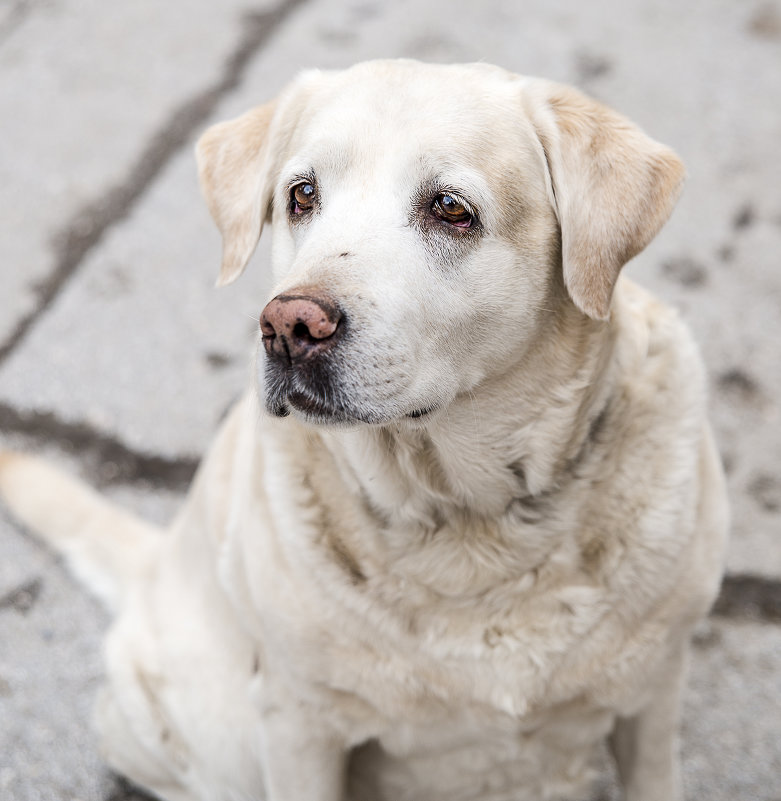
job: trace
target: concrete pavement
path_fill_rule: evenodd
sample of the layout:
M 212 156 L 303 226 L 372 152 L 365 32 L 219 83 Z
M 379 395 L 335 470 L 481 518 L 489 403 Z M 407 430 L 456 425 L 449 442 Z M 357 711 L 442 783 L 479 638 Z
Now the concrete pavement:
M 220 416 L 245 383 L 258 314 L 265 300 L 267 241 L 239 283 L 217 293 L 212 287 L 219 259 L 219 240 L 197 191 L 191 145 L 204 126 L 270 98 L 302 67 L 338 68 L 366 58 L 402 56 L 441 61 L 487 60 L 520 72 L 571 82 L 622 111 L 683 156 L 690 175 L 681 203 L 659 238 L 628 268 L 631 275 L 680 308 L 700 342 L 711 376 L 713 418 L 730 482 L 734 520 L 728 579 L 716 612 L 698 633 L 687 700 L 684 746 L 686 779 L 690 799 L 779 801 L 781 794 L 781 375 L 778 335 L 781 330 L 781 159 L 781 3 L 774 0 L 680 4 L 671 0 L 601 0 L 586 5 L 558 0 L 510 2 L 335 0 L 284 0 L 256 2 L 101 3 L 97 0 L 8 0 L 0 9 L 0 430 L 4 443 L 47 452 L 131 507 L 161 521 L 170 517 Z M 99 641 L 106 617 L 62 570 L 58 559 L 0 516 L 0 800 L 106 801 L 132 797 L 101 766 L 89 729 L 89 710 L 100 675 Z

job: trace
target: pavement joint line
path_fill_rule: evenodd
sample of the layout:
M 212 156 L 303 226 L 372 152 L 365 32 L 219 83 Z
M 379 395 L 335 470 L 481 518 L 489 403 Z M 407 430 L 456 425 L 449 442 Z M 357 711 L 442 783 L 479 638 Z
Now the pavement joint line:
M 105 801 L 156 801 L 153 797 L 145 793 L 123 777 L 116 774 L 111 774 L 115 785 L 110 791 L 110 795 L 106 796 Z
M 0 364 L 11 354 L 77 271 L 86 257 L 100 242 L 106 233 L 130 214 L 138 201 L 173 157 L 187 142 L 195 130 L 206 122 L 224 96 L 239 86 L 251 60 L 296 9 L 309 0 L 283 0 L 268 11 L 248 12 L 241 16 L 241 33 L 238 44 L 226 59 L 219 80 L 207 88 L 199 91 L 178 106 L 158 131 L 153 134 L 122 180 L 82 208 L 51 238 L 56 263 L 48 277 L 32 287 L 38 299 L 35 308 L 20 320 L 5 342 L 0 345 Z
M 781 580 L 750 574 L 725 575 L 720 593 L 714 605 L 712 612 L 713 616 L 735 619 L 751 620 L 766 623 L 781 624 Z
M 173 458 L 137 451 L 120 440 L 98 430 L 86 423 L 60 420 L 53 412 L 37 411 L 20 411 L 5 403 L 0 402 L 0 431 L 24 435 L 38 444 L 54 444 L 64 451 L 76 454 L 97 485 L 152 483 L 157 487 L 178 491 L 183 491 L 189 486 L 200 460 L 194 457 Z

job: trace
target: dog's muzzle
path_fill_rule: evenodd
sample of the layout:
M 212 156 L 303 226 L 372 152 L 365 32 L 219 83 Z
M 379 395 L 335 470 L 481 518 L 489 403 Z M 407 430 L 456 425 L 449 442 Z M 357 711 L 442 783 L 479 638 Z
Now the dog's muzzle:
M 267 356 L 265 372 L 266 404 L 269 411 L 278 416 L 285 416 L 292 408 L 304 414 L 311 422 L 353 422 L 361 417 L 348 409 L 349 403 L 341 389 L 339 375 L 339 342 L 345 338 L 348 325 L 345 313 L 329 295 L 318 287 L 299 287 L 273 298 L 265 307 L 260 318 L 263 345 Z

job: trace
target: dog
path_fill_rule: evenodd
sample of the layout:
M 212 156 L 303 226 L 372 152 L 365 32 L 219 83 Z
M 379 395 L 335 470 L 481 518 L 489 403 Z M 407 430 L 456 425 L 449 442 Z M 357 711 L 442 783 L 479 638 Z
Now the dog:
M 5 452 L 0 457 L 0 491 L 14 513 L 70 558 L 73 569 L 116 613 L 106 644 L 107 681 L 98 701 L 96 723 L 109 765 L 165 801 L 564 801 L 588 796 L 596 751 L 608 739 L 628 801 L 678 801 L 683 798 L 676 738 L 689 634 L 711 605 L 721 581 L 728 517 L 723 475 L 707 419 L 704 370 L 695 345 L 677 314 L 618 273 L 649 242 L 670 215 L 685 174 L 679 158 L 615 112 L 568 87 L 482 64 L 445 66 L 403 60 L 367 62 L 343 71 L 302 73 L 275 100 L 207 130 L 196 146 L 201 186 L 225 245 L 218 285 L 236 280 L 253 253 L 265 222 L 273 227 L 274 290 L 261 315 L 255 382 L 227 417 L 201 466 L 181 512 L 166 532 L 137 520 L 34 456 Z

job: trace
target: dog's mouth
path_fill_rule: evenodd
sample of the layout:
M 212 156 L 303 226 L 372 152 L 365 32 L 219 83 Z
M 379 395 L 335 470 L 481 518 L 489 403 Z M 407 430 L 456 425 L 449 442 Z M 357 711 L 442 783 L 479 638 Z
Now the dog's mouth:
M 288 416 L 292 412 L 296 412 L 303 416 L 306 422 L 318 424 L 348 424 L 362 422 L 366 422 L 360 414 L 355 411 L 332 405 L 322 399 L 303 392 L 292 391 L 281 397 L 277 395 L 272 398 L 267 393 L 266 402 L 266 408 L 272 414 L 278 417 Z
M 335 385 L 331 376 L 321 375 L 306 375 L 298 370 L 281 370 L 274 364 L 266 364 L 263 393 L 266 410 L 274 416 L 281 417 L 294 413 L 308 423 L 323 425 L 353 425 L 361 423 L 372 425 L 385 425 L 394 421 L 422 421 L 439 408 L 435 405 L 424 406 L 405 412 L 395 409 L 390 413 L 386 410 L 361 408 L 352 403 L 348 394 L 340 387 Z
M 437 406 L 429 406 L 431 407 L 420 408 L 406 414 L 405 417 L 412 419 L 419 419 L 427 416 L 436 410 Z
M 377 415 L 371 415 L 339 406 L 333 406 L 321 399 L 302 392 L 292 391 L 282 399 L 278 398 L 273 401 L 267 398 L 267 409 L 276 416 L 284 417 L 295 411 L 303 415 L 307 422 L 322 424 L 352 424 L 356 423 L 379 424 L 390 422 Z M 435 406 L 417 409 L 403 415 L 403 418 L 414 421 L 423 419 L 435 411 Z
M 357 414 L 342 407 L 330 404 L 323 399 L 301 392 L 293 391 L 287 394 L 285 401 L 287 410 L 293 409 L 304 415 L 307 421 L 319 423 L 343 424 L 362 421 Z
M 333 379 L 326 370 L 314 365 L 308 370 L 284 368 L 275 363 L 267 363 L 265 368 L 264 385 L 264 400 L 267 411 L 278 417 L 288 416 L 292 411 L 309 423 L 324 425 L 344 425 L 377 422 L 371 416 L 352 406 L 341 388 L 335 385 Z

